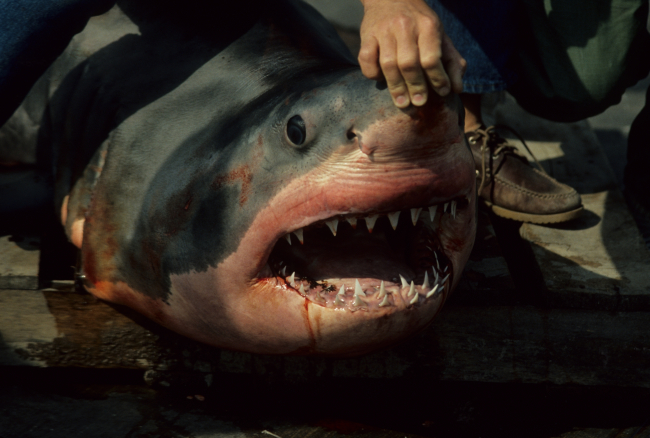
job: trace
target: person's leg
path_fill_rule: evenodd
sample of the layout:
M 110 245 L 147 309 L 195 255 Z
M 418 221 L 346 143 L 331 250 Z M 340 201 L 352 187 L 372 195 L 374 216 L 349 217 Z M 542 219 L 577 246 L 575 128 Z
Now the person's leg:
M 476 164 L 478 195 L 495 214 L 516 220 L 539 223 L 550 223 L 566 221 L 578 215 L 581 209 L 580 195 L 573 189 L 556 181 L 549 176 L 529 166 L 526 160 L 493 129 L 484 127 L 481 111 L 482 96 L 487 93 L 505 90 L 516 81 L 516 75 L 509 65 L 513 55 L 517 49 L 520 18 L 519 3 L 512 0 L 483 0 L 468 7 L 467 3 L 454 0 L 428 0 L 429 4 L 439 16 L 446 32 L 461 55 L 467 60 L 468 66 L 463 80 L 464 92 L 460 96 L 465 108 L 465 130 Z
M 516 75 L 509 67 L 509 61 L 517 47 L 517 16 L 518 6 L 514 0 L 483 0 L 467 8 L 467 2 L 459 2 L 455 0 L 428 0 L 429 5 L 435 10 L 444 25 L 445 31 L 461 54 L 469 62 L 463 80 L 464 91 L 461 96 L 467 113 L 466 131 L 473 130 L 475 123 L 482 124 L 480 109 L 481 95 L 488 93 L 506 90 L 516 79 Z
M 650 248 L 650 173 L 647 166 L 650 161 L 650 138 L 648 134 L 650 129 L 650 86 L 646 94 L 646 102 L 644 107 L 635 119 L 630 129 L 628 139 L 627 162 L 624 175 L 625 195 L 645 240 Z
M 484 126 L 481 109 L 482 99 L 482 94 L 470 94 L 464 93 L 460 96 L 465 110 L 465 118 L 464 131 L 469 132 L 474 131 Z
M 644 198 L 650 208 L 650 197 L 649 193 L 650 183 L 650 173 L 647 166 L 650 161 L 650 86 L 646 93 L 646 102 L 644 107 L 638 115 L 631 126 L 628 138 L 627 163 L 624 178 L 625 188 L 630 191 Z

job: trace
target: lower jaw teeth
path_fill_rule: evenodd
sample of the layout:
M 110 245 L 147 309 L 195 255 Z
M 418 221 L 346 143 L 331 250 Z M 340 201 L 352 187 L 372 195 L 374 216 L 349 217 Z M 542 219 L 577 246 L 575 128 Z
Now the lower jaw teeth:
M 450 262 L 442 250 L 441 245 L 432 230 L 422 228 L 417 230 L 417 234 L 412 235 L 411 246 L 393 247 L 405 252 L 407 258 L 394 266 L 428 266 L 423 275 L 417 275 L 421 279 L 416 286 L 412 273 L 406 276 L 399 274 L 390 281 L 373 280 L 378 274 L 374 272 L 369 274 L 369 278 L 345 278 L 333 280 L 315 280 L 303 277 L 293 271 L 301 266 L 298 262 L 293 267 L 292 258 L 300 257 L 302 253 L 291 254 L 282 249 L 275 253 L 269 269 L 281 277 L 277 285 L 291 288 L 311 301 L 330 308 L 347 309 L 353 311 L 392 307 L 407 307 L 420 304 L 430 299 L 437 300 L 444 292 L 450 276 Z M 370 217 L 369 226 L 372 228 L 374 218 Z M 333 228 L 332 232 L 336 233 L 336 224 L 331 224 Z M 392 265 L 386 264 L 387 269 Z M 354 257 L 348 254 L 348 258 Z
M 415 305 L 428 299 L 437 299 L 443 292 L 450 277 L 447 267 L 441 272 L 434 267 L 430 268 L 432 275 L 426 270 L 422 286 L 417 286 L 413 280 L 409 282 L 400 274 L 400 284 L 380 282 L 378 286 L 374 285 L 363 287 L 358 279 L 353 280 L 354 287 L 343 284 L 337 289 L 325 282 L 319 283 L 302 280 L 293 272 L 290 277 L 285 277 L 285 284 L 294 289 L 304 297 L 315 303 L 334 308 L 347 308 L 351 310 L 367 310 L 369 306 L 383 308 L 400 305 L 409 306 Z M 286 265 L 281 272 L 286 270 Z

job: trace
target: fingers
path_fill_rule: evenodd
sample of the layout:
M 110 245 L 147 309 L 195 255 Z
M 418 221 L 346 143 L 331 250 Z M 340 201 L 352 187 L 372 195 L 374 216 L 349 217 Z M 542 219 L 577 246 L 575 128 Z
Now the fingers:
M 441 96 L 446 96 L 452 91 L 459 93 L 462 89 L 462 77 L 466 67 L 466 63 L 445 33 L 438 17 L 422 0 L 406 0 L 380 1 L 363 0 L 365 13 L 361 28 L 361 50 L 359 54 L 359 61 L 363 74 L 368 78 L 378 80 L 385 78 L 391 97 L 398 108 L 405 108 L 412 104 L 418 106 L 424 105 L 427 101 L 430 85 L 435 92 Z
M 379 43 L 375 37 L 370 37 L 364 38 L 362 34 L 361 46 L 358 59 L 363 75 L 370 79 L 377 80 L 382 80 L 382 72 L 379 66 Z
M 460 94 L 463 90 L 463 83 L 462 79 L 467 68 L 467 62 L 456 49 L 450 39 L 447 35 L 443 35 L 442 42 L 442 54 L 441 59 L 444 65 L 451 83 L 451 88 L 454 93 Z
M 428 97 L 428 83 L 439 96 L 447 96 L 450 92 L 461 93 L 463 89 L 463 83 L 462 79 L 466 69 L 467 63 L 455 48 L 449 37 L 444 32 L 440 24 L 431 19 L 425 23 L 421 21 L 418 26 L 419 34 L 409 34 L 405 32 L 400 34 L 395 44 L 382 44 L 379 49 L 380 65 L 394 101 L 398 107 L 403 108 L 411 103 L 416 106 L 424 105 Z M 417 40 L 417 44 L 412 43 Z
M 399 25 L 400 32 L 396 32 L 393 38 L 386 38 L 381 42 L 379 52 L 379 64 L 391 95 L 396 106 L 400 108 L 405 108 L 412 104 L 416 106 L 425 105 L 428 95 L 428 80 L 422 68 L 420 61 L 420 54 L 417 43 L 417 31 L 409 20 L 403 20 Z
M 380 52 L 379 62 L 390 93 L 394 103 L 399 108 L 404 108 L 408 107 L 411 101 L 408 88 L 404 79 L 399 62 L 400 62 L 397 42 L 394 38 L 389 38 L 382 42 Z
M 408 98 L 410 102 L 416 106 L 420 106 L 426 103 L 428 92 L 427 78 L 421 64 L 421 57 L 417 42 L 417 29 L 404 29 L 398 35 L 396 52 L 397 54 L 397 68 L 400 74 L 399 88 L 405 89 L 405 94 Z
M 451 81 L 443 63 L 443 49 L 441 41 L 446 36 L 438 24 L 438 26 L 428 26 L 421 32 L 418 40 L 419 54 L 423 71 L 425 72 L 434 91 L 441 96 L 446 96 L 451 91 Z

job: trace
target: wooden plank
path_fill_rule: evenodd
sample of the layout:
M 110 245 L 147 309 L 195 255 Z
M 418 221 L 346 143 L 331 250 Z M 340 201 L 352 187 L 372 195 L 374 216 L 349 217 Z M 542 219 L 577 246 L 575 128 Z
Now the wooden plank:
M 647 365 L 650 358 L 650 333 L 648 329 L 648 314 L 644 312 L 613 313 L 598 311 L 580 311 L 568 309 L 541 310 L 530 307 L 496 307 L 470 311 L 466 308 L 455 308 L 446 313 L 437 325 L 440 331 L 441 349 L 445 355 L 453 354 L 454 360 L 446 359 L 441 380 L 461 380 L 491 382 L 515 382 L 594 385 L 612 385 L 648 387 L 650 383 L 650 370 Z
M 3 342 L 0 352 L 0 364 L 16 364 L 16 356 L 25 363 L 40 366 L 60 366 L 148 369 L 162 373 L 194 372 L 209 376 L 215 374 L 256 376 L 263 379 L 295 381 L 324 378 L 346 379 L 350 378 L 377 379 L 416 378 L 423 382 L 450 381 L 516 382 L 650 387 L 650 319 L 646 312 L 611 312 L 587 310 L 557 309 L 542 310 L 533 307 L 503 306 L 484 307 L 453 305 L 446 307 L 431 327 L 419 335 L 392 348 L 359 358 L 337 359 L 256 355 L 212 348 L 187 339 L 158 326 L 126 309 L 108 305 L 86 294 L 56 291 L 32 292 L 0 290 L 2 309 L 13 309 L 13 317 L 0 326 Z M 35 324 L 28 339 L 23 333 L 7 331 L 8 326 L 21 319 L 20 309 L 25 308 L 25 315 L 43 315 L 43 300 L 51 314 L 48 324 Z
M 72 366 L 91 367 L 145 368 L 150 365 L 144 358 L 149 357 L 142 342 L 152 336 L 149 332 L 128 317 L 87 293 L 62 292 L 53 290 L 41 291 L 0 290 L 0 365 Z
M 533 243 L 533 250 L 544 276 L 550 295 L 550 301 L 552 306 L 604 309 L 615 311 L 628 310 L 650 310 L 650 254 L 646 249 L 620 192 L 614 190 L 605 192 L 583 195 L 583 202 L 588 214 L 578 221 L 558 227 L 543 227 L 530 224 L 522 226 L 521 233 L 523 238 Z
M 561 435 L 560 438 L 646 438 L 650 437 L 650 430 L 645 426 L 640 427 L 630 427 L 623 429 L 603 429 L 589 428 L 568 432 Z
M 29 365 L 46 366 L 45 362 L 33 357 L 22 357 L 17 352 L 33 343 L 42 344 L 48 344 L 54 342 L 58 335 L 55 319 L 48 308 L 47 302 L 41 291 L 10 290 L 1 290 L 0 295 L 0 365 Z
M 524 224 L 520 227 L 521 237 L 532 244 L 534 254 L 548 292 L 547 304 L 553 307 L 570 307 L 588 309 L 645 311 L 650 309 L 650 276 L 647 272 L 650 256 L 624 200 L 602 147 L 587 122 L 566 124 L 552 122 L 532 116 L 517 106 L 512 98 L 508 98 L 493 109 L 494 122 L 511 126 L 527 140 L 528 145 L 549 174 L 559 180 L 577 189 L 582 195 L 585 213 L 577 220 L 562 224 L 547 226 Z
M 490 216 L 486 211 L 480 210 L 478 214 L 478 223 L 475 243 L 469 259 L 464 269 L 459 285 L 450 298 L 451 303 L 480 305 L 486 303 L 485 298 L 489 296 L 493 303 L 498 298 L 500 303 L 515 295 L 515 286 L 509 272 L 508 266 L 494 228 L 490 220 Z
M 423 436 L 401 431 L 393 431 L 358 423 L 342 420 L 336 420 L 332 421 L 319 421 L 325 423 L 328 428 L 317 426 L 294 424 L 289 424 L 277 426 L 273 430 L 272 435 L 267 431 L 253 432 L 255 438 L 270 438 L 274 436 L 282 438 L 336 438 L 348 436 L 352 434 L 355 436 L 368 436 L 376 438 L 417 438 Z
M 40 251 L 39 252 L 40 242 L 39 237 L 11 235 L 0 236 L 0 289 L 29 289 L 33 290 L 38 288 L 38 274 Z

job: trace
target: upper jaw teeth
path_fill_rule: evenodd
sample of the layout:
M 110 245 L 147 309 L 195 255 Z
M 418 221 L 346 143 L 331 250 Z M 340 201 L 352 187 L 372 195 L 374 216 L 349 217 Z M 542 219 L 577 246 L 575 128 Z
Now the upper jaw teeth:
M 431 206 L 427 209 L 429 209 L 430 221 L 433 222 L 435 218 L 437 207 L 437 205 L 433 205 L 435 206 Z
M 296 236 L 302 245 L 304 243 L 303 234 L 303 229 L 301 228 L 294 231 L 293 232 Z
M 339 220 L 336 218 L 334 218 L 325 222 L 330 229 L 333 235 L 336 236 L 336 233 L 338 225 Z
M 389 213 L 387 216 L 390 222 L 393 229 L 395 230 L 397 227 L 399 219 L 400 211 L 395 211 L 397 212 Z
M 378 218 L 378 215 L 370 215 L 365 218 L 366 223 L 368 231 L 371 233 Z
M 411 211 L 411 216 L 413 225 L 416 225 L 422 208 L 412 208 Z M 454 201 L 453 201 L 451 202 L 456 202 Z
M 345 220 L 356 230 L 358 219 L 364 219 L 368 230 L 371 234 L 379 217 L 378 213 L 360 218 L 351 216 L 342 218 L 334 217 L 324 222 L 330 230 L 334 236 L 336 236 L 339 222 L 341 220 Z M 440 215 L 449 214 L 454 220 L 457 215 L 457 200 L 453 200 L 443 204 Z M 400 217 L 401 211 L 387 213 L 386 215 L 393 229 L 396 230 Z M 410 213 L 412 224 L 416 225 L 421 216 L 422 208 L 411 208 Z M 438 209 L 438 205 L 428 206 L 429 218 L 430 222 L 434 222 Z M 303 227 L 292 232 L 298 239 L 302 245 L 304 242 L 304 238 Z M 292 243 L 290 233 L 284 236 L 290 245 Z

